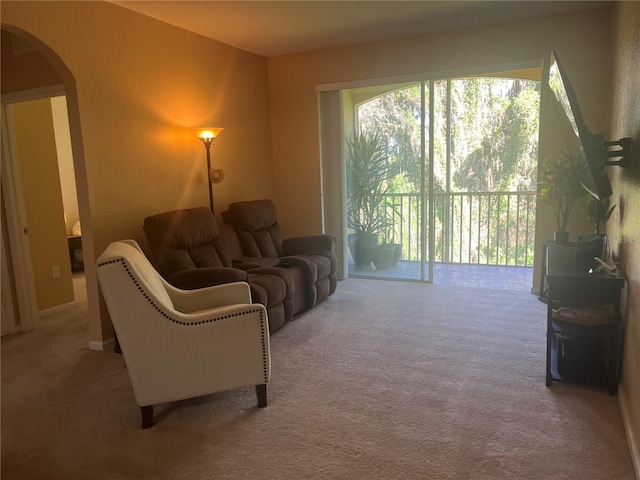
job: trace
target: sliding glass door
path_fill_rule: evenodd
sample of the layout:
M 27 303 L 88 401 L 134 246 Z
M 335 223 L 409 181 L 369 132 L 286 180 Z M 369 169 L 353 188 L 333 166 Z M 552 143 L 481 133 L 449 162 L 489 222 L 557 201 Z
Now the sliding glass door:
M 348 274 L 354 276 L 433 281 L 435 265 L 458 264 L 532 266 L 533 250 L 540 82 L 498 77 L 469 77 L 345 90 L 344 119 L 346 142 L 345 159 Z
M 350 246 L 353 261 L 349 265 L 349 275 L 423 280 L 429 278 L 423 269 L 428 259 L 428 248 L 424 240 L 428 224 L 427 205 L 428 179 L 426 135 L 424 127 L 428 121 L 426 113 L 424 83 L 387 87 L 385 92 L 357 105 L 355 109 L 355 131 L 347 141 L 347 199 L 359 193 L 367 197 L 369 204 L 350 204 L 352 213 L 359 210 L 360 217 L 369 215 L 373 220 L 366 222 L 351 221 L 349 226 L 352 230 Z M 354 169 L 354 162 L 366 163 L 368 158 L 353 159 L 355 151 L 350 147 L 355 142 L 377 142 L 384 157 L 382 162 L 369 162 L 368 168 Z M 358 175 L 369 175 L 369 182 L 362 182 Z M 361 241 L 361 235 L 367 235 L 367 240 Z M 359 187 L 364 192 L 356 192 Z

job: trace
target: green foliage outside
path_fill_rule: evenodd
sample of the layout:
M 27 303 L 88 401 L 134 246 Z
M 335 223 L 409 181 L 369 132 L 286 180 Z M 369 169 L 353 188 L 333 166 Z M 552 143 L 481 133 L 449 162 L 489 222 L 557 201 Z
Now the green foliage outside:
M 532 265 L 534 232 L 540 86 L 539 82 L 498 78 L 466 78 L 433 82 L 433 92 L 429 92 L 429 83 L 424 83 L 425 97 L 422 101 L 420 83 L 385 93 L 357 106 L 357 121 L 360 132 L 377 132 L 386 142 L 386 161 L 397 173 L 389 180 L 387 195 L 393 195 L 391 202 L 395 207 L 394 237 L 403 240 L 403 259 L 420 260 L 420 233 L 424 219 L 419 217 L 421 185 L 430 185 L 428 162 L 433 161 L 434 210 L 436 231 L 435 254 L 438 261 L 516 265 Z M 433 94 L 434 112 L 434 137 L 429 139 L 429 94 Z M 433 141 L 433 158 L 429 159 L 429 141 Z M 488 196 L 486 192 L 503 192 Z M 422 118 L 425 122 L 423 138 Z M 447 149 L 450 161 L 447 165 Z M 427 111 L 422 112 L 423 103 Z

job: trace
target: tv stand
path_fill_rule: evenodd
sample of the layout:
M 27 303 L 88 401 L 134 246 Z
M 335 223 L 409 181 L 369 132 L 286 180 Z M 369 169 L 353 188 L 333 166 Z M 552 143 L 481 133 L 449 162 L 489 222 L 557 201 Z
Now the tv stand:
M 575 248 L 549 246 L 547 250 L 546 276 L 548 285 L 547 302 L 547 334 L 546 385 L 551 386 L 553 382 L 567 382 L 593 386 L 606 389 L 610 395 L 615 395 L 617 391 L 621 361 L 622 331 L 622 321 L 620 311 L 620 296 L 625 280 L 621 273 L 604 272 L 590 273 L 583 268 L 576 267 L 575 258 Z

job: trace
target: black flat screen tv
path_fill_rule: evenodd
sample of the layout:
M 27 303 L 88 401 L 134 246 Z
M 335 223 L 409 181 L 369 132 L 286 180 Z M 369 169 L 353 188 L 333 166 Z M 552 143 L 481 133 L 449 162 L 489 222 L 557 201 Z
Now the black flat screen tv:
M 573 128 L 574 133 L 578 137 L 586 158 L 590 175 L 583 183 L 584 187 L 597 198 L 605 198 L 612 195 L 611 185 L 605 169 L 608 159 L 606 146 L 602 136 L 592 134 L 586 126 L 576 95 L 568 76 L 560 61 L 556 52 L 552 51 L 549 75 L 549 85 L 554 93 L 557 100 Z

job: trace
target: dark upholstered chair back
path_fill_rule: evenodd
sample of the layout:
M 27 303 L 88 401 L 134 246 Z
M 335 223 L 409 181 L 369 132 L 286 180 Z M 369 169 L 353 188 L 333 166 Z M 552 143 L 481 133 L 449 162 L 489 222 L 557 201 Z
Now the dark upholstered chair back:
M 232 262 L 219 236 L 218 225 L 213 214 L 209 209 L 202 207 L 183 209 L 158 214 L 146 218 L 143 226 L 144 232 L 148 240 L 155 266 L 164 277 L 175 272 L 197 268 L 210 267 L 232 267 Z
M 277 216 L 275 206 L 271 200 L 259 200 L 239 202 L 230 204 L 228 210 L 228 219 L 236 231 L 245 256 L 252 257 L 261 257 L 278 258 L 283 256 L 283 234 L 280 226 L 277 221 Z

